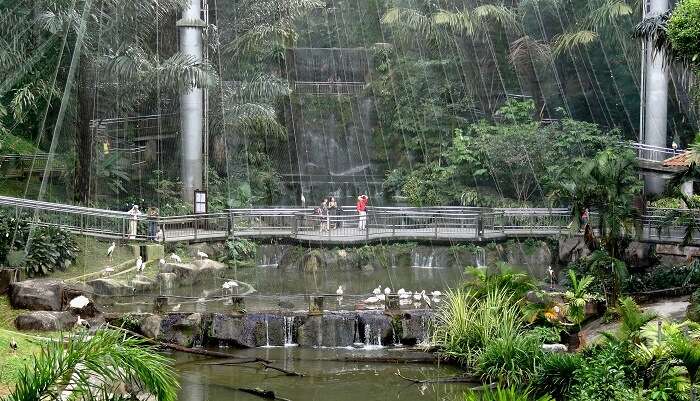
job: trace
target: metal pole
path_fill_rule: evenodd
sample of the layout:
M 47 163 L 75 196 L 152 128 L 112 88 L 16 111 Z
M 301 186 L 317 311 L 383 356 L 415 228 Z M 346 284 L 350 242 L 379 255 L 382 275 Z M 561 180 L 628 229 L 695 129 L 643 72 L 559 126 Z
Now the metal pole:
M 647 51 L 644 55 L 645 67 L 644 87 L 645 91 L 643 97 L 644 103 L 644 144 L 666 148 L 667 132 L 668 96 L 669 75 L 665 65 L 665 54 L 661 51 L 655 51 L 652 43 L 648 42 L 645 47 Z M 659 193 L 663 192 L 665 184 L 663 177 L 652 173 L 647 175 L 645 179 L 647 193 Z M 644 13 L 648 17 L 660 15 L 670 9 L 669 0 L 648 0 L 648 13 Z M 655 159 L 663 158 L 655 154 Z
M 202 189 L 203 156 L 202 152 L 203 128 L 203 92 L 201 88 L 194 87 L 194 82 L 190 82 L 190 87 L 183 90 L 180 97 L 181 114 L 180 118 L 181 138 L 181 168 L 183 199 L 187 202 L 192 202 L 194 197 L 193 190 Z M 201 7 L 200 0 L 190 0 L 188 8 L 183 11 L 182 18 L 176 23 L 180 30 L 180 49 L 183 54 L 190 57 L 197 62 L 202 62 L 202 29 L 206 26 L 201 17 Z

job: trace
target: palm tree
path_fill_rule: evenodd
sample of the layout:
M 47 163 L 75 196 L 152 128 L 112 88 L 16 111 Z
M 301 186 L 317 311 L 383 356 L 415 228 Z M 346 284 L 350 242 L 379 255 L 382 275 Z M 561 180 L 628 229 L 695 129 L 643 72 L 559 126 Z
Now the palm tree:
M 144 341 L 125 336 L 122 332 L 114 330 L 98 330 L 92 337 L 85 334 L 74 337 L 66 343 L 56 341 L 48 343 L 18 375 L 18 381 L 14 390 L 3 400 L 8 401 L 21 401 L 57 399 L 120 399 L 135 398 L 136 394 L 144 392 L 154 395 L 158 401 L 176 401 L 178 386 L 176 375 L 167 358 L 157 353 L 155 349 L 146 345 Z

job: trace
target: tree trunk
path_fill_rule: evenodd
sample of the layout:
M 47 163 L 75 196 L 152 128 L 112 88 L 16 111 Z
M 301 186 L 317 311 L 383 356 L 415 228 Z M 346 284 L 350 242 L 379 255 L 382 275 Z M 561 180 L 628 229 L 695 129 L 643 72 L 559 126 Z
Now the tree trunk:
M 96 95 L 94 84 L 90 78 L 93 76 L 91 69 L 91 64 L 87 58 L 83 57 L 80 61 L 77 92 L 77 128 L 75 137 L 76 145 L 76 161 L 74 193 L 74 200 L 79 203 L 83 204 L 87 204 L 90 198 L 90 179 L 92 168 L 94 133 L 90 125 L 94 115 L 94 99 Z

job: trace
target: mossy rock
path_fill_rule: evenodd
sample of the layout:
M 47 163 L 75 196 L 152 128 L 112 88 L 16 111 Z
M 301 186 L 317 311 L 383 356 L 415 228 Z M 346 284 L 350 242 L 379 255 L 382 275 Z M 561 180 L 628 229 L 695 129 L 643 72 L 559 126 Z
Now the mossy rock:
M 144 246 L 145 250 L 145 255 L 144 259 L 147 261 L 163 259 L 165 254 L 163 245 L 155 244 L 148 244 Z
M 687 308 L 686 315 L 687 319 L 696 322 L 700 322 L 700 288 L 691 295 L 690 300 L 690 304 Z

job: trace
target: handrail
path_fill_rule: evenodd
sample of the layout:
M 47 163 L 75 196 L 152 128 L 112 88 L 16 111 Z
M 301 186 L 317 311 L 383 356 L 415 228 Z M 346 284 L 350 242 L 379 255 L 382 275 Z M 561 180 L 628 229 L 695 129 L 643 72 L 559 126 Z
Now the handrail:
M 327 241 L 350 242 L 391 239 L 485 240 L 504 237 L 533 235 L 552 236 L 570 231 L 572 216 L 570 208 L 524 208 L 406 207 L 370 207 L 366 216 L 360 216 L 351 205 L 329 214 L 314 214 L 313 209 L 293 207 L 230 209 L 219 212 L 150 218 L 143 214 L 135 218 L 126 212 L 0 196 L 0 207 L 17 210 L 33 224 L 62 227 L 75 232 L 107 239 L 126 238 L 141 240 L 148 239 L 144 232 L 133 233 L 134 220 L 148 222 L 149 234 L 153 235 L 153 224 L 157 224 L 168 241 L 209 239 L 218 240 L 236 237 L 261 238 L 288 238 L 306 241 Z M 683 227 L 662 225 L 663 213 L 669 213 L 668 209 L 651 208 L 640 219 L 644 235 L 650 239 L 678 243 L 683 239 Z M 598 215 L 591 213 L 591 220 L 594 225 Z M 360 229 L 364 223 L 367 229 Z

